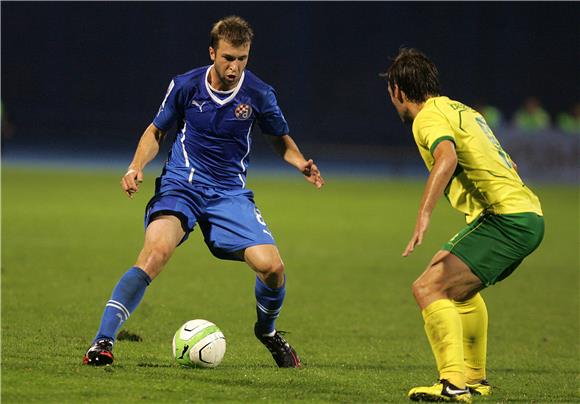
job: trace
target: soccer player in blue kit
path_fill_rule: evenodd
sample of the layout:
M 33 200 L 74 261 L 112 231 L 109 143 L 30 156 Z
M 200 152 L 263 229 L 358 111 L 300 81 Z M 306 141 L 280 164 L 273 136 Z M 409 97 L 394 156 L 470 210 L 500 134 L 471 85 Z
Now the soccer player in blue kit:
M 299 170 L 310 183 L 320 189 L 325 183 L 313 160 L 306 160 L 289 134 L 289 129 L 272 88 L 246 69 L 253 33 L 248 23 L 240 17 L 230 16 L 215 23 L 211 31 L 209 53 L 213 64 L 195 69 L 176 77 L 172 80 L 156 117 L 142 135 L 128 170 L 121 180 L 122 189 L 132 198 L 143 178 L 143 168 L 158 154 L 160 143 L 169 129 L 177 123 L 178 132 L 161 175 L 156 181 L 156 191 L 146 207 L 144 245 L 134 266 L 121 277 L 105 307 L 99 329 L 82 362 L 91 365 L 110 365 L 113 361 L 112 349 L 118 331 L 141 301 L 148 285 L 160 273 L 178 245 L 185 241 L 198 222 L 211 253 L 218 258 L 245 261 L 256 273 L 255 290 L 257 318 L 254 328 L 255 336 L 269 349 L 278 367 L 300 367 L 301 363 L 295 351 L 275 328 L 275 321 L 281 311 L 286 289 L 284 265 L 271 233 L 254 202 L 252 192 L 245 188 L 251 141 L 250 136 L 255 121 L 285 161 Z

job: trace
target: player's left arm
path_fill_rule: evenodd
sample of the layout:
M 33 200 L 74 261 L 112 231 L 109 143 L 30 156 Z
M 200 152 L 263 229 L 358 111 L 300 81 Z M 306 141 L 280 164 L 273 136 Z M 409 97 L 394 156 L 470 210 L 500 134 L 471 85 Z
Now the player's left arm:
M 289 134 L 278 136 L 265 135 L 265 136 L 274 149 L 285 161 L 299 170 L 304 176 L 307 181 L 311 183 L 319 189 L 325 184 L 325 182 L 317 166 L 312 159 L 306 160 L 296 144 Z
M 452 177 L 457 165 L 457 157 L 454 143 L 449 140 L 444 140 L 439 143 L 433 152 L 435 163 L 430 173 L 428 180 L 426 184 L 421 202 L 413 235 L 402 255 L 406 257 L 413 251 L 415 247 L 421 244 L 425 233 L 428 227 L 432 213 L 438 201 Z

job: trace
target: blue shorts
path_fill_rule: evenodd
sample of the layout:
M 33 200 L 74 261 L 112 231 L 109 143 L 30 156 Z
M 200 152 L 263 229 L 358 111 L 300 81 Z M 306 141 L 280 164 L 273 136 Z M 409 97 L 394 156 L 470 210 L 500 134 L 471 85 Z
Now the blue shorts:
M 154 218 L 161 215 L 173 215 L 180 219 L 183 228 L 186 233 L 180 243 L 185 241 L 198 222 L 204 236 L 204 240 L 212 254 L 220 259 L 243 260 L 240 254 L 235 254 L 248 247 L 263 244 L 276 244 L 272 234 L 254 203 L 253 192 L 246 189 L 218 189 L 209 187 L 193 185 L 184 181 L 170 178 L 158 177 L 156 181 L 156 187 L 155 194 L 147 205 L 145 215 L 145 229 Z

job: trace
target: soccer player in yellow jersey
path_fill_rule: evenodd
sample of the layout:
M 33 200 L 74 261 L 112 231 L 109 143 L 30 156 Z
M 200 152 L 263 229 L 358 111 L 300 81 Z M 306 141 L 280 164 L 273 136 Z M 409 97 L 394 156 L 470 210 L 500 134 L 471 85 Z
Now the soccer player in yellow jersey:
M 402 255 L 406 258 L 422 242 L 437 202 L 443 194 L 454 208 L 465 214 L 467 225 L 436 253 L 425 270 L 413 284 L 412 291 L 424 317 L 424 328 L 435 357 L 440 379 L 434 386 L 416 387 L 408 392 L 413 401 L 450 401 L 471 402 L 472 395 L 490 395 L 492 390 L 486 379 L 486 356 L 488 313 L 480 291 L 510 275 L 527 255 L 536 249 L 543 238 L 544 224 L 540 203 L 537 197 L 523 182 L 518 174 L 514 163 L 500 145 L 481 114 L 469 107 L 440 94 L 437 68 L 425 55 L 415 49 L 402 49 L 383 76 L 387 79 L 389 96 L 402 121 L 412 124 L 412 131 L 421 155 L 430 173 L 423 193 L 413 234 Z

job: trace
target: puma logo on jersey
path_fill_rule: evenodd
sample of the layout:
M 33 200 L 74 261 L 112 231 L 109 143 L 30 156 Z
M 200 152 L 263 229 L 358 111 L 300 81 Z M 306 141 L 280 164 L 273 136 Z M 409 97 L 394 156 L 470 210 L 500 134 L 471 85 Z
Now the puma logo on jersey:
M 206 102 L 206 101 L 201 102 L 201 105 L 197 100 L 193 100 L 192 102 L 192 106 L 193 105 L 199 108 L 199 112 L 203 112 L 202 108 L 203 106 Z

